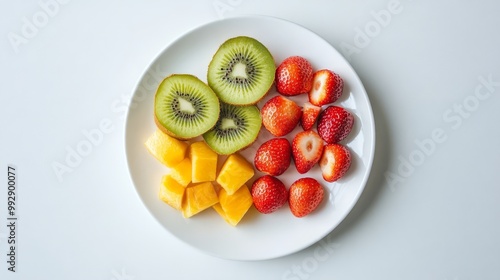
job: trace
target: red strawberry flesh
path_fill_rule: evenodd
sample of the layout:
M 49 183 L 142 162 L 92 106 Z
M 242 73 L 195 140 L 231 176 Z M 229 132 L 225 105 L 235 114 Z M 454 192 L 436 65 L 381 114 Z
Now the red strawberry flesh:
M 274 212 L 281 207 L 287 202 L 288 198 L 288 191 L 285 186 L 280 180 L 275 177 L 268 175 L 264 175 L 256 180 L 253 184 L 251 190 L 251 194 L 253 199 L 254 205 L 258 211 L 264 214 L 268 214 Z
M 311 90 L 313 81 L 313 70 L 312 66 L 308 60 L 302 57 L 298 56 L 292 56 L 285 59 L 278 67 L 275 74 L 276 78 L 276 85 L 278 92 L 286 96 L 291 96 L 309 92 Z
M 266 173 L 270 175 L 277 176 L 283 174 L 287 170 L 290 165 L 291 161 L 291 146 L 288 140 L 284 138 L 274 138 L 262 144 L 258 149 L 255 156 L 254 160 L 254 164 L 257 170 Z
M 324 195 L 324 190 L 318 181 L 313 178 L 308 177 L 299 179 L 293 183 L 290 187 L 289 192 L 289 206 L 291 211 L 293 215 L 300 218 L 310 214 L 312 212 L 318 207 L 323 199 Z
M 313 105 L 310 103 L 306 102 L 303 107 L 303 111 L 301 119 L 301 125 L 304 130 L 308 130 L 312 129 L 318 118 L 321 111 L 321 107 Z
M 318 121 L 317 127 L 318 133 L 325 142 L 330 143 L 337 143 L 343 140 L 348 136 L 352 129 L 354 122 L 354 118 L 352 114 L 344 108 L 337 106 L 328 106 L 320 115 Z
M 301 107 L 299 106 L 293 101 L 280 95 L 279 95 L 272 98 L 265 103 L 261 110 L 262 121 L 264 126 L 269 132 L 275 136 L 280 137 L 285 135 L 289 133 L 297 126 L 300 121 L 302 113 Z

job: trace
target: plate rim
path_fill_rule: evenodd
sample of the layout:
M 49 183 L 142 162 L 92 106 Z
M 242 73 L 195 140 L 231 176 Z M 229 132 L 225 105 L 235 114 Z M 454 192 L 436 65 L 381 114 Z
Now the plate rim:
M 342 58 L 356 82 L 361 88 L 366 104 L 369 127 L 372 136 L 369 142 L 370 147 L 366 167 L 366 171 L 361 181 L 357 192 L 353 195 L 352 202 L 339 217 L 338 222 L 332 224 L 325 233 L 317 236 L 317 238 L 312 238 L 303 246 L 284 252 L 272 254 L 266 257 L 251 257 L 241 258 L 227 257 L 198 247 L 181 238 L 166 228 L 147 205 L 145 200 L 140 194 L 137 188 L 137 183 L 132 176 L 131 167 L 131 160 L 128 151 L 128 143 L 127 136 L 131 113 L 133 108 L 129 105 L 125 117 L 123 137 L 125 152 L 128 176 L 134 188 L 134 192 L 148 212 L 159 225 L 169 234 L 179 240 L 184 244 L 199 251 L 212 256 L 227 260 L 254 261 L 269 260 L 287 256 L 301 251 L 315 244 L 333 232 L 340 224 L 344 222 L 347 216 L 351 213 L 354 206 L 358 204 L 359 199 L 364 191 L 372 171 L 376 146 L 376 128 L 372 105 L 366 90 L 358 74 L 346 58 L 329 42 L 312 30 L 302 25 L 292 21 L 274 16 L 260 15 L 236 15 L 203 23 L 194 27 L 179 35 L 172 40 L 163 47 L 144 68 L 136 82 L 130 98 L 133 99 L 148 71 L 160 58 L 170 48 L 184 38 L 191 34 L 209 26 L 219 24 L 223 22 L 235 20 L 270 20 L 287 24 L 303 29 L 311 34 L 331 47 L 332 51 L 336 52 L 338 56 Z

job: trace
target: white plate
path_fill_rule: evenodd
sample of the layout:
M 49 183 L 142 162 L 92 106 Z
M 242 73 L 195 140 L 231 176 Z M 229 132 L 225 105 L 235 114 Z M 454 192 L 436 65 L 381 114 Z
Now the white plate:
M 275 258 L 296 252 L 315 243 L 332 231 L 349 213 L 361 194 L 367 181 L 373 160 L 375 139 L 374 122 L 371 107 L 365 90 L 356 73 L 344 58 L 329 43 L 310 31 L 298 25 L 280 19 L 258 16 L 231 18 L 210 23 L 192 30 L 169 45 L 154 61 L 141 78 L 135 90 L 126 121 L 125 141 L 127 160 L 131 178 L 138 194 L 149 211 L 166 230 L 181 240 L 209 254 L 223 258 L 239 260 L 259 260 Z M 353 162 L 348 174 L 336 183 L 326 183 L 322 179 L 319 167 L 315 166 L 306 176 L 318 178 L 327 191 L 324 201 L 313 214 L 300 219 L 293 216 L 286 205 L 276 212 L 266 215 L 260 214 L 253 206 L 237 227 L 230 226 L 211 208 L 189 219 L 184 219 L 181 214 L 158 199 L 158 193 L 161 177 L 169 171 L 153 158 L 144 147 L 144 141 L 156 130 L 153 118 L 153 102 L 155 91 L 159 83 L 165 76 L 175 73 L 185 73 L 194 74 L 206 82 L 206 72 L 209 62 L 221 43 L 228 39 L 240 35 L 254 37 L 265 45 L 273 55 L 277 64 L 287 57 L 293 55 L 299 55 L 308 59 L 315 69 L 328 68 L 338 73 L 345 81 L 344 96 L 334 104 L 348 108 L 355 116 L 355 125 L 348 139 L 342 141 L 352 150 Z M 257 147 L 271 136 L 263 127 L 257 142 L 249 148 L 241 152 L 251 163 Z M 287 186 L 300 177 L 292 163 L 289 169 L 279 177 Z M 307 95 L 291 98 L 299 103 L 306 100 Z M 274 89 L 259 105 L 259 109 L 264 102 L 276 93 Z M 289 140 L 302 128 L 298 127 L 288 135 Z M 260 175 L 256 174 L 248 186 Z

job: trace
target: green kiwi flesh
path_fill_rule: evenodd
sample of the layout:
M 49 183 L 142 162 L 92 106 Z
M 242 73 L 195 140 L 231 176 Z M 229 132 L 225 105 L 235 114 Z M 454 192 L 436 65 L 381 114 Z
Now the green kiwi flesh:
M 209 64 L 207 78 L 208 84 L 215 92 L 222 102 L 235 105 L 248 105 L 257 103 L 269 90 L 274 83 L 276 66 L 273 57 L 269 51 L 264 45 L 254 38 L 244 36 L 240 36 L 229 39 L 222 44 L 217 51 Z
M 217 121 L 219 116 L 220 108 L 219 100 L 215 94 L 209 86 L 195 76 L 186 74 L 174 74 L 164 79 L 158 88 L 155 96 L 154 109 L 155 123 L 163 132 L 180 139 L 190 139 L 198 136 L 213 128 Z
M 262 121 L 259 109 L 255 105 L 239 106 L 221 103 L 221 111 L 219 119 L 214 127 L 214 128 L 203 134 L 203 138 L 210 148 L 220 155 L 228 155 L 236 152 L 252 144 L 256 139 L 259 133 L 262 123 Z

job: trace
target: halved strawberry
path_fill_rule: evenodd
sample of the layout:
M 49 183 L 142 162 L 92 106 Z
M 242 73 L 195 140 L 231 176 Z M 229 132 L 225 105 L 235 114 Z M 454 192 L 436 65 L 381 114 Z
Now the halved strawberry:
M 310 130 L 314 125 L 321 111 L 321 107 L 313 105 L 310 103 L 306 102 L 303 107 L 303 111 L 301 119 L 301 126 L 302 126 L 304 130 Z
M 290 187 L 289 192 L 289 206 L 291 211 L 293 215 L 300 218 L 305 216 L 309 214 L 315 210 L 319 205 L 323 199 L 324 195 L 324 190 L 320 183 L 316 180 L 312 178 L 307 177 L 299 179 L 293 183 Z
M 303 174 L 310 170 L 320 159 L 323 151 L 324 143 L 320 136 L 313 130 L 306 130 L 298 133 L 294 138 L 292 144 L 292 156 L 293 156 L 296 168 L 299 173 Z
M 337 106 L 328 106 L 320 115 L 318 121 L 317 127 L 318 133 L 321 137 L 325 141 L 330 144 L 339 142 L 346 138 L 351 131 L 354 123 L 354 118 L 352 114 L 344 108 Z
M 280 95 L 279 95 L 272 98 L 265 103 L 261 110 L 262 121 L 265 128 L 272 134 L 279 137 L 283 136 L 287 134 L 293 130 L 298 124 L 301 118 L 302 112 L 301 107 L 296 104 L 295 102 Z
M 351 164 L 351 156 L 350 152 L 348 148 L 340 144 L 329 144 L 324 147 L 323 154 L 320 161 L 320 167 L 322 171 L 322 175 L 325 180 L 329 182 L 333 182 L 343 177 L 349 168 Z
M 326 69 L 322 69 L 314 73 L 313 80 L 313 86 L 309 94 L 309 100 L 313 105 L 320 106 L 335 102 L 342 95 L 343 87 L 344 83 L 342 78 L 337 74 L 330 70 Z
M 286 96 L 290 96 L 308 92 L 311 90 L 313 81 L 313 70 L 312 66 L 308 60 L 300 56 L 292 56 L 285 59 L 278 67 L 276 71 L 275 77 L 276 81 L 276 85 L 278 92 Z
M 277 176 L 283 174 L 287 170 L 290 165 L 291 161 L 291 146 L 288 140 L 284 138 L 274 138 L 267 141 L 260 146 L 257 151 L 254 160 L 254 165 L 256 169 L 260 171 L 268 174 L 273 176 Z
M 253 184 L 251 188 L 251 194 L 253 199 L 254 205 L 259 212 L 266 214 L 272 213 L 281 207 L 287 202 L 288 198 L 288 191 L 285 186 L 280 180 L 275 177 L 268 175 L 264 175 L 256 180 Z

